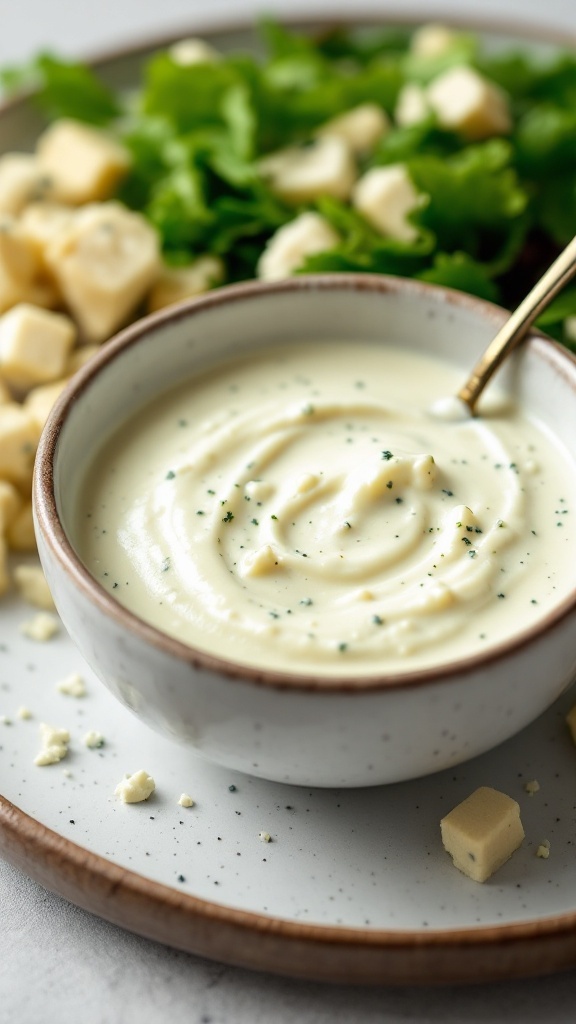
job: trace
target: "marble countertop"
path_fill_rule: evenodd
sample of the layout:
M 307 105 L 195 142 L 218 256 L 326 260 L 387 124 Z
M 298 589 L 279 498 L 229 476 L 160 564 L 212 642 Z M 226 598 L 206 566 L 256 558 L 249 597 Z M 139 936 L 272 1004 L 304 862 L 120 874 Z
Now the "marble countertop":
M 85 1024 L 147 1024 L 168 1018 L 172 1024 L 226 1024 L 340 1024 L 348 1021 L 434 1024 L 466 1021 L 483 1022 L 567 1022 L 573 1020 L 576 1000 L 576 971 L 550 978 L 461 988 L 404 988 L 364 989 L 293 981 L 232 968 L 181 953 L 123 931 L 71 905 L 40 887 L 9 865 L 0 860 L 0 1020 L 22 1024 L 81 1021 Z M 74 0 L 1 0 L 0 65 L 20 62 L 41 48 L 82 55 L 193 25 L 195 9 L 200 11 L 200 0 L 99 0 L 97 7 Z M 483 0 L 481 15 L 576 31 L 576 5 L 568 0 Z M 399 13 L 420 12 L 429 18 L 439 11 L 474 14 L 471 6 L 455 0 L 397 0 L 362 0 L 361 9 L 385 9 Z M 215 20 L 256 10 L 309 12 L 311 5 L 300 0 L 211 0 L 210 11 Z M 315 0 L 314 7 L 333 11 L 337 4 Z

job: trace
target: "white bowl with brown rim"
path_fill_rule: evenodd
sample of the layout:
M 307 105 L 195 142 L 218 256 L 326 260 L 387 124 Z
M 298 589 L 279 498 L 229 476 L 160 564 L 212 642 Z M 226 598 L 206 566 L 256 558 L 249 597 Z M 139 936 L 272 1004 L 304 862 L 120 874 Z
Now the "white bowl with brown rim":
M 88 570 L 77 553 L 72 537 L 79 477 L 110 430 L 177 382 L 241 352 L 300 339 L 386 340 L 456 362 L 465 374 L 503 320 L 505 312 L 481 300 L 417 282 L 369 275 L 328 275 L 297 278 L 273 285 L 251 283 L 226 288 L 142 320 L 115 337 L 75 379 L 56 405 L 40 443 L 34 482 L 34 507 L 40 557 L 59 612 L 77 647 L 118 700 L 153 727 L 190 746 L 198 754 L 233 769 L 292 784 L 353 787 L 400 781 L 450 767 L 498 745 L 533 720 L 563 692 L 576 673 L 575 590 L 566 595 L 533 626 L 523 620 L 505 641 L 470 656 L 416 671 L 347 676 L 254 668 L 234 661 L 222 636 L 222 657 L 177 640 L 126 609 Z M 562 438 L 576 460 L 576 359 L 553 342 L 534 333 L 504 372 L 505 385 L 551 434 Z

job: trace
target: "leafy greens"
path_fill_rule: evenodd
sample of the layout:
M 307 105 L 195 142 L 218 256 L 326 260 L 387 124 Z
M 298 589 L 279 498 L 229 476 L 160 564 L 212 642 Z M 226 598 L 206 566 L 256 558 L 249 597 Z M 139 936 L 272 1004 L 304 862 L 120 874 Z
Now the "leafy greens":
M 49 118 L 66 116 L 108 128 L 119 136 L 132 154 L 132 171 L 119 190 L 119 199 L 146 215 L 158 231 L 167 261 L 183 265 L 204 252 L 222 256 L 230 282 L 254 276 L 259 255 L 274 232 L 304 208 L 318 210 L 334 227 L 342 240 L 332 250 L 307 258 L 301 272 L 355 270 L 411 276 L 457 288 L 512 307 L 576 230 L 576 56 L 563 53 L 545 61 L 523 52 L 484 54 L 476 38 L 462 32 L 451 49 L 438 57 L 421 57 L 411 50 L 409 33 L 398 31 L 336 29 L 315 40 L 266 21 L 259 31 L 267 56 L 234 53 L 215 62 L 183 66 L 163 51 L 148 60 L 137 94 L 116 96 L 89 68 L 44 53 L 25 69 L 6 69 L 0 79 L 6 89 L 32 87 Z M 289 144 L 306 144 L 322 123 L 366 101 L 380 105 L 392 120 L 398 95 L 405 83 L 425 84 L 449 66 L 470 64 L 509 93 L 514 125 L 510 136 L 471 144 L 453 132 L 442 129 L 432 114 L 408 128 L 393 125 L 370 156 L 360 161 L 360 171 L 402 161 L 423 201 L 410 218 L 417 230 L 415 241 L 401 242 L 378 234 L 351 205 L 326 196 L 296 209 L 274 194 L 258 172 L 258 159 Z M 571 288 L 552 305 L 540 322 L 560 339 L 565 319 L 576 315 L 576 288 Z

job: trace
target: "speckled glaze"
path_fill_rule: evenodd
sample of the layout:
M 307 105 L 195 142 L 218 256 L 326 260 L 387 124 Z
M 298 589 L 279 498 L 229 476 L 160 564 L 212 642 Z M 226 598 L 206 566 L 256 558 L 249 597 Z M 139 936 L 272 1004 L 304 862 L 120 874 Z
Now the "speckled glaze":
M 139 322 L 106 346 L 58 401 L 41 441 L 35 476 L 34 503 L 41 559 L 61 617 L 86 660 L 121 702 L 154 728 L 193 747 L 200 754 L 227 767 L 275 781 L 318 786 L 364 786 L 410 779 L 455 765 L 504 741 L 539 715 L 566 688 L 576 673 L 575 593 L 535 628 L 519 627 L 515 638 L 488 653 L 439 669 L 369 679 L 306 677 L 266 671 L 252 672 L 234 664 L 222 636 L 223 658 L 213 658 L 165 636 L 124 609 L 96 583 L 78 559 L 67 538 L 79 468 L 118 421 L 176 381 L 233 353 L 304 337 L 323 339 L 389 339 L 457 361 L 465 373 L 488 342 L 506 314 L 485 302 L 419 283 L 366 274 L 298 278 L 272 286 L 252 283 L 223 289 Z M 549 340 L 533 336 L 505 370 L 524 402 L 553 433 L 561 434 L 576 459 L 576 360 Z

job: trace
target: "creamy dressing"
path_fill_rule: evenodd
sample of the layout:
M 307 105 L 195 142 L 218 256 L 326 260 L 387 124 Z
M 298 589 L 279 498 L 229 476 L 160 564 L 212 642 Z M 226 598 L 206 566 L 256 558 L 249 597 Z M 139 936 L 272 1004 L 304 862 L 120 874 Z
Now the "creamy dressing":
M 94 577 L 127 608 L 169 634 L 205 651 L 255 666 L 335 676 L 413 671 L 479 653 L 535 624 L 571 592 L 574 584 L 574 537 L 572 525 L 576 487 L 573 461 L 557 442 L 502 394 L 484 400 L 482 417 L 451 421 L 429 414 L 435 400 L 454 393 L 461 382 L 462 370 L 419 353 L 367 344 L 312 344 L 264 350 L 219 366 L 151 403 L 112 436 L 86 474 L 77 511 L 76 546 Z

